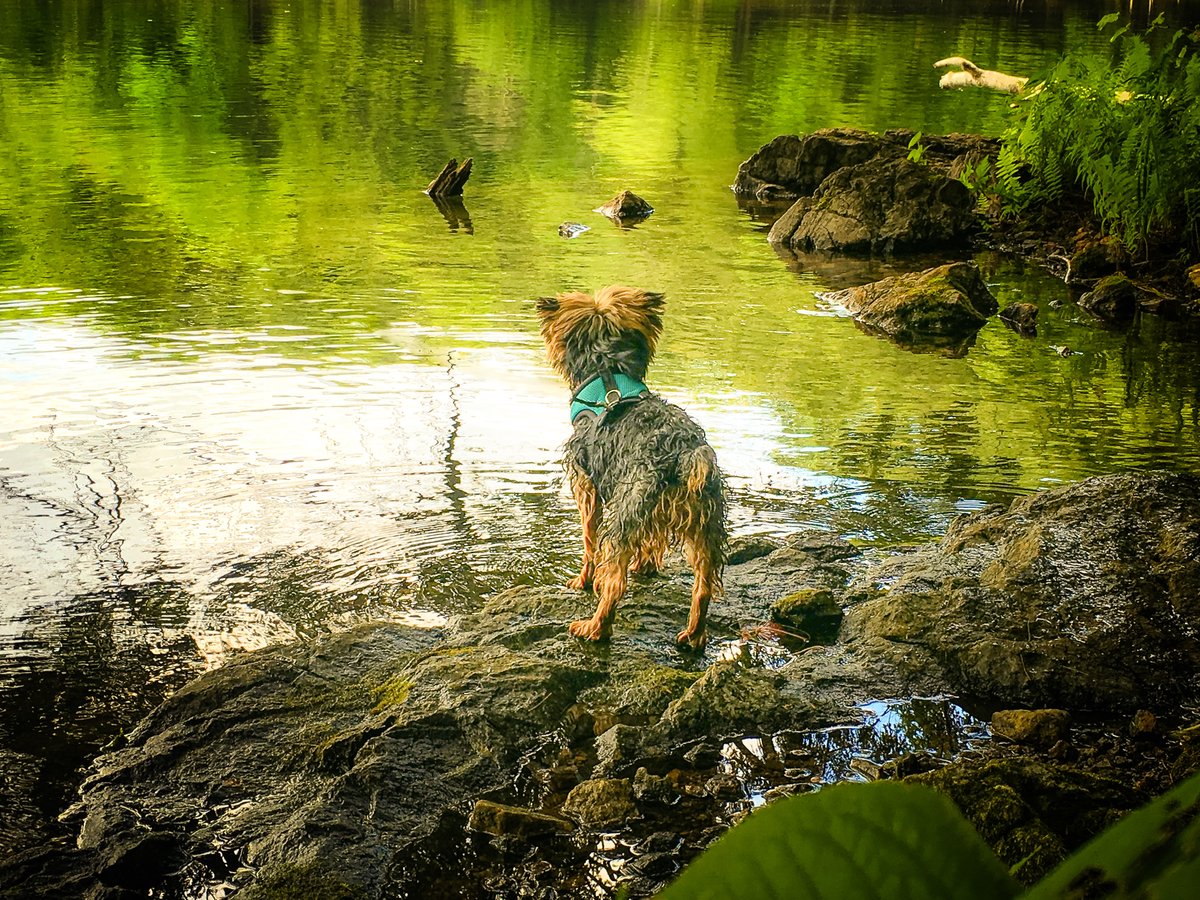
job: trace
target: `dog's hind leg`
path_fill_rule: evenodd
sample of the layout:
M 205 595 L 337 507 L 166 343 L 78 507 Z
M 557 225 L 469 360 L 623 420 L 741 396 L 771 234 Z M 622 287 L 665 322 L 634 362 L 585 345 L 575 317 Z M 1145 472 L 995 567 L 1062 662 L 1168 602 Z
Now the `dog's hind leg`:
M 629 565 L 633 554 L 630 549 L 615 547 L 606 542 L 600 555 L 600 560 L 595 572 L 594 586 L 598 599 L 595 611 L 590 619 L 578 620 L 570 624 L 568 630 L 573 636 L 589 640 L 602 640 L 610 637 L 617 604 L 627 587 Z
M 720 594 L 722 585 L 719 566 L 705 543 L 687 539 L 685 548 L 687 556 L 694 573 L 694 580 L 687 626 L 676 636 L 676 644 L 681 647 L 702 648 L 706 641 L 706 617 L 711 600 Z
M 568 582 L 568 587 L 585 591 L 592 586 L 598 538 L 598 531 L 602 513 L 602 502 L 592 481 L 582 469 L 573 466 L 570 471 L 570 481 L 574 497 L 580 513 L 583 535 L 583 557 L 580 574 Z

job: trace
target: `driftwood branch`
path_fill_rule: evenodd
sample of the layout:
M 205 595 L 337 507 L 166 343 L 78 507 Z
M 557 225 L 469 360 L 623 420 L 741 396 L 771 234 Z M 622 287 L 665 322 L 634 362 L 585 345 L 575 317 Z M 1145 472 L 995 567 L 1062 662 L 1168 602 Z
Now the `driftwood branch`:
M 469 177 L 473 159 L 468 157 L 461 165 L 453 157 L 435 178 L 429 184 L 425 191 L 431 197 L 454 196 L 461 195 L 465 184 Z
M 972 87 L 978 87 L 1015 94 L 1020 93 L 1028 81 L 1027 77 L 1015 76 L 996 71 L 983 69 L 964 57 L 951 57 L 934 62 L 934 68 L 959 67 L 960 71 L 948 72 L 941 76 L 939 83 L 941 89 Z

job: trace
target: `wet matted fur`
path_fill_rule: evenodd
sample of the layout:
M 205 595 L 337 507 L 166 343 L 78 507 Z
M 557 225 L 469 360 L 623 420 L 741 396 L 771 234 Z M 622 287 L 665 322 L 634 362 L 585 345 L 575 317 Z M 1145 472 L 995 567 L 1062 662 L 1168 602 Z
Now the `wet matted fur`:
M 704 645 L 706 616 L 710 601 L 721 593 L 726 541 L 724 487 L 714 453 L 699 425 L 683 410 L 652 394 L 639 401 L 613 409 L 602 422 L 594 415 L 580 415 L 565 446 L 565 464 L 582 520 L 584 551 L 580 575 L 569 583 L 574 589 L 594 588 L 598 601 L 593 617 L 572 622 L 568 630 L 577 637 L 596 641 L 610 637 L 616 606 L 626 590 L 629 570 L 650 575 L 660 567 L 667 547 L 681 546 L 695 575 L 688 623 L 676 638 L 678 644 L 698 648 Z M 550 364 L 562 375 L 573 391 L 605 372 L 620 373 L 643 382 L 662 329 L 663 295 L 621 286 L 609 286 L 592 295 L 575 291 L 536 301 Z

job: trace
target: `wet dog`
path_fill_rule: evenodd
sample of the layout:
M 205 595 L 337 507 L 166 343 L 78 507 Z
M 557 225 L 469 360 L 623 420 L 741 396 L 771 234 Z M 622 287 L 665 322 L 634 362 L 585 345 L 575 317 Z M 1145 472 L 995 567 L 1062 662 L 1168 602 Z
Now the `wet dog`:
M 721 593 L 726 539 L 723 480 L 703 430 L 687 413 L 650 392 L 643 382 L 662 329 L 664 295 L 621 286 L 609 286 L 591 295 L 574 291 L 536 301 L 550 364 L 570 385 L 573 432 L 565 446 L 564 462 L 583 525 L 583 559 L 580 574 L 568 584 L 575 589 L 593 588 L 599 599 L 593 616 L 570 624 L 569 633 L 590 641 L 610 638 L 616 605 L 626 591 L 629 571 L 650 575 L 658 570 L 668 547 L 681 545 L 694 572 L 690 614 L 675 642 L 697 649 L 705 644 L 705 623 L 709 602 Z

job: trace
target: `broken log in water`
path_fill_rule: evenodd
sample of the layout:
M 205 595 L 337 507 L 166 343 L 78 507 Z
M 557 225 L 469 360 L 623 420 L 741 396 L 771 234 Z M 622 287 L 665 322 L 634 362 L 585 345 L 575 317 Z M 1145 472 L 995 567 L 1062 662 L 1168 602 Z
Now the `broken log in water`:
M 439 175 L 432 180 L 424 192 L 432 197 L 461 195 L 465 184 L 469 177 L 473 159 L 468 157 L 460 166 L 455 158 L 451 158 Z

